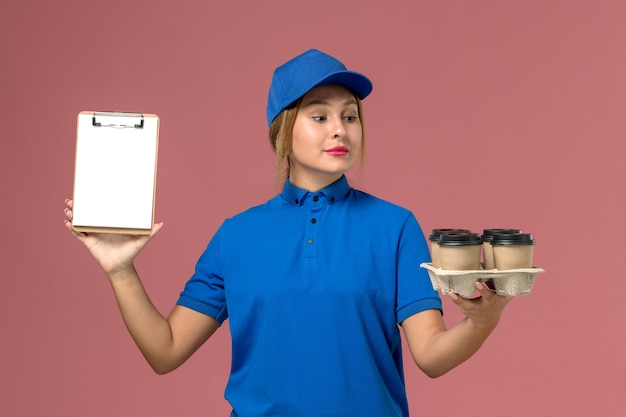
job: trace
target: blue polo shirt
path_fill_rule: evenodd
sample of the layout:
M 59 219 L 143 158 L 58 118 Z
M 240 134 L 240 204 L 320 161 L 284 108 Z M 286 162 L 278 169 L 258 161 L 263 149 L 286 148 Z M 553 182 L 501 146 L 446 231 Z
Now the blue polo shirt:
M 283 193 L 266 202 L 224 221 L 197 263 L 196 270 L 181 294 L 177 303 L 213 317 L 221 324 L 228 317 L 232 339 L 232 367 L 225 394 L 233 409 L 232 416 L 245 417 L 277 416 L 294 417 L 373 417 L 408 416 L 408 409 L 404 381 L 399 323 L 411 315 L 427 309 L 441 309 L 441 301 L 420 263 L 430 261 L 428 246 L 418 223 L 410 211 L 350 187 L 344 177 L 316 193 L 293 187 L 287 180 Z

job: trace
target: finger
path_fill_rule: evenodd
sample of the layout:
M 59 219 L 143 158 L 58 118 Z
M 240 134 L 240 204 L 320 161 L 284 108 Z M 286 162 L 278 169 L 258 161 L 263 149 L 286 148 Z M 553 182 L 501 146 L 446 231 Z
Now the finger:
M 459 295 L 453 292 L 449 292 L 445 294 L 454 301 L 459 299 Z
M 513 297 L 514 296 L 508 295 L 503 295 L 497 294 L 497 292 L 488 287 L 486 283 L 482 282 L 478 282 L 477 281 L 476 286 L 482 297 L 488 300 L 489 300 L 493 299 L 497 297 L 506 300 L 506 302 L 510 301 Z
M 497 295 L 484 283 L 479 281 L 475 283 L 476 287 L 482 298 L 488 301 L 488 300 Z
M 71 209 L 69 208 L 65 208 L 64 211 L 65 215 L 67 220 L 71 222 L 73 217 L 73 213 Z
M 142 246 L 147 244 L 161 229 L 163 225 L 163 221 L 159 223 L 155 223 L 152 228 L 150 234 L 146 235 L 136 235 L 134 236 Z
M 66 219 L 65 221 L 65 225 L 68 230 L 69 231 L 75 236 L 79 238 L 81 237 L 82 233 L 76 232 L 73 228 L 71 221 L 71 220 Z
M 470 307 L 475 300 L 476 299 L 468 299 L 458 294 L 453 292 L 448 292 L 450 293 L 445 294 L 450 298 L 453 303 L 461 308 Z
M 161 229 L 163 226 L 163 222 L 159 222 L 161 223 L 155 223 L 152 228 L 150 235 L 151 238 L 155 236 Z
M 72 225 L 71 220 L 65 219 L 65 221 L 64 221 L 66 229 L 73 235 L 80 240 L 85 236 L 83 233 L 76 232 L 73 228 Z
M 161 229 L 163 225 L 163 222 L 159 222 L 161 223 L 157 223 L 153 224 L 153 226 L 149 235 L 144 235 L 144 238 L 148 239 L 146 240 L 151 240 Z
M 72 214 L 71 210 L 65 209 L 66 214 L 66 218 L 64 221 L 65 226 L 68 231 L 74 236 L 78 239 L 82 241 L 87 235 L 86 233 L 78 232 L 77 231 L 73 229 L 72 222 Z M 69 216 L 68 214 L 69 211 Z
M 66 199 L 65 202 L 68 208 L 73 209 L 73 200 L 70 199 Z

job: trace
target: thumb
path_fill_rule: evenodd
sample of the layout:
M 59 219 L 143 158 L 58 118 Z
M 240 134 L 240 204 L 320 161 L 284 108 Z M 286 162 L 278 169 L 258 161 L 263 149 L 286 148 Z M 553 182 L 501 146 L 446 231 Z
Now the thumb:
M 146 240 L 151 240 L 162 228 L 164 223 L 162 222 L 157 223 L 153 224 L 150 234 L 144 236 Z

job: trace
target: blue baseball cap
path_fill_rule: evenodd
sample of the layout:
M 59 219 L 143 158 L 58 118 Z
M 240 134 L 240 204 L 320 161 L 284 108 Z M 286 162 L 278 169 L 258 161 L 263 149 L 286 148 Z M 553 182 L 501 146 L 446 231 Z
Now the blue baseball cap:
M 369 95 L 373 87 L 371 81 L 365 76 L 357 72 L 347 70 L 344 64 L 332 56 L 315 49 L 311 49 L 278 67 L 274 72 L 268 96 L 267 113 L 268 126 L 283 111 L 312 89 L 320 85 L 337 84 L 342 85 L 350 89 L 362 100 Z

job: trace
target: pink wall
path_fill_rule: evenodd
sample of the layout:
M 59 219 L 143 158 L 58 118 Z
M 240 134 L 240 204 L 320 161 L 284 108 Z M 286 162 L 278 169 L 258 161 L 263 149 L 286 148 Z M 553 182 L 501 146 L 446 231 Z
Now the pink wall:
M 407 362 L 409 397 L 412 415 L 551 416 L 621 416 L 626 412 L 621 377 L 626 369 L 623 298 L 626 282 L 615 270 L 623 264 L 625 185 L 624 160 L 626 76 L 626 4 L 621 1 L 536 1 L 406 2 L 272 1 L 224 2 L 104 1 L 5 1 L 0 4 L 0 189 L 2 197 L 0 273 L 0 416 L 227 416 L 229 408 L 222 396 L 230 360 L 228 330 L 224 328 L 176 373 L 160 377 L 152 374 L 125 331 L 107 281 L 86 252 L 63 228 L 63 199 L 72 194 L 76 114 L 82 110 L 124 110 L 159 114 L 162 120 L 156 212 L 166 227 L 138 259 L 138 267 L 155 304 L 167 314 L 205 245 L 223 218 L 272 197 L 273 157 L 267 144 L 264 105 L 274 65 L 313 46 L 339 57 L 374 80 L 374 92 L 366 101 L 369 161 L 354 185 L 412 209 L 426 230 L 438 227 L 517 227 L 533 233 L 537 240 L 535 264 L 544 268 L 531 295 L 513 300 L 499 327 L 477 355 L 447 376 L 431 381 Z M 446 299 L 446 320 L 453 325 L 461 316 Z

